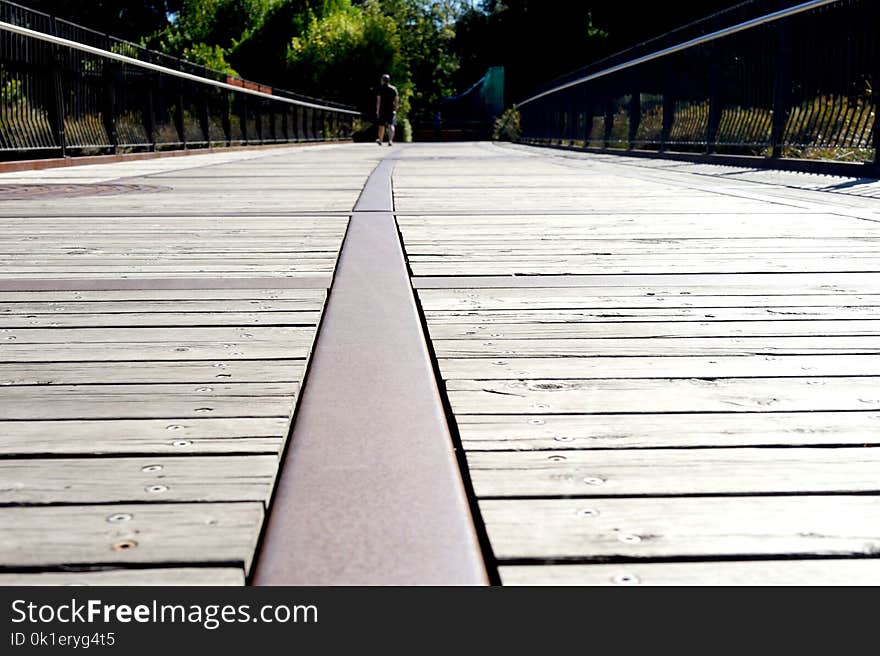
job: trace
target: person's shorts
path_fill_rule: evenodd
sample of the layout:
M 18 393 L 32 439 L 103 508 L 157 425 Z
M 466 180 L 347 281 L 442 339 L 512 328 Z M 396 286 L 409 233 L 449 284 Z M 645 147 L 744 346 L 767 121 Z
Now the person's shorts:
M 381 114 L 378 123 L 387 126 L 396 126 L 396 112 L 393 112 L 389 114 Z

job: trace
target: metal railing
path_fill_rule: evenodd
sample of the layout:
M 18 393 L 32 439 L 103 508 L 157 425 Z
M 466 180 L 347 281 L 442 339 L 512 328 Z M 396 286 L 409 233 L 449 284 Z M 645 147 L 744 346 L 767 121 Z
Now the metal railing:
M 339 140 L 351 137 L 354 118 L 361 115 L 351 107 L 257 84 L 151 50 L 6 1 L 0 0 L 0 159 L 134 151 Z
M 778 0 L 750 0 L 564 76 L 520 102 L 523 142 L 615 152 L 674 155 L 692 159 L 746 158 L 753 163 L 828 171 L 841 163 L 866 164 L 873 175 L 880 167 L 880 130 L 876 118 L 880 104 L 880 49 L 877 42 L 877 27 L 880 23 L 880 3 L 875 0 L 815 0 L 794 5 Z

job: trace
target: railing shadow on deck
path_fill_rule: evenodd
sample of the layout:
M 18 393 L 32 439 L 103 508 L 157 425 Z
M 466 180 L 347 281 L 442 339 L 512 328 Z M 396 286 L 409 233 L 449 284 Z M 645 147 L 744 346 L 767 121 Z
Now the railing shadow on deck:
M 880 130 L 876 119 L 880 97 L 880 49 L 877 44 L 876 27 L 880 22 L 880 4 L 873 0 L 816 0 L 795 4 L 778 0 L 750 0 L 556 79 L 517 105 L 522 117 L 522 143 L 656 157 L 875 177 L 880 173 Z
M 354 121 L 361 113 L 344 105 L 258 84 L 160 53 L 6 1 L 0 0 L 0 160 L 93 154 L 337 140 L 350 138 Z

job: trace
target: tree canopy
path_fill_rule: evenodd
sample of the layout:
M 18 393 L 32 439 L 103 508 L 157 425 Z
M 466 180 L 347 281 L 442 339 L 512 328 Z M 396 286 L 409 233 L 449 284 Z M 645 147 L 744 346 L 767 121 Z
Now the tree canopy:
M 505 66 L 508 104 L 519 99 L 539 85 L 608 54 L 733 4 L 735 0 L 705 0 L 700 3 L 625 3 L 609 0 L 314 0 L 64 0 L 22 0 L 34 8 L 216 68 L 267 84 L 367 107 L 372 103 L 371 94 L 380 74 L 387 72 L 401 92 L 401 118 L 409 114 L 428 115 L 441 97 L 463 91 L 481 77 L 490 66 Z

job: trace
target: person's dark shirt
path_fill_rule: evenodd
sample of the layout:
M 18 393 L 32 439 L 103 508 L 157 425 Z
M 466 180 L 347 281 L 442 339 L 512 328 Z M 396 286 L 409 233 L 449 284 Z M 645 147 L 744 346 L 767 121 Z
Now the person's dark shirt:
M 380 113 L 387 115 L 389 115 L 395 111 L 394 106 L 394 100 L 398 95 L 398 91 L 395 86 L 388 84 L 390 85 L 381 85 L 377 87 L 376 94 L 380 99 Z

